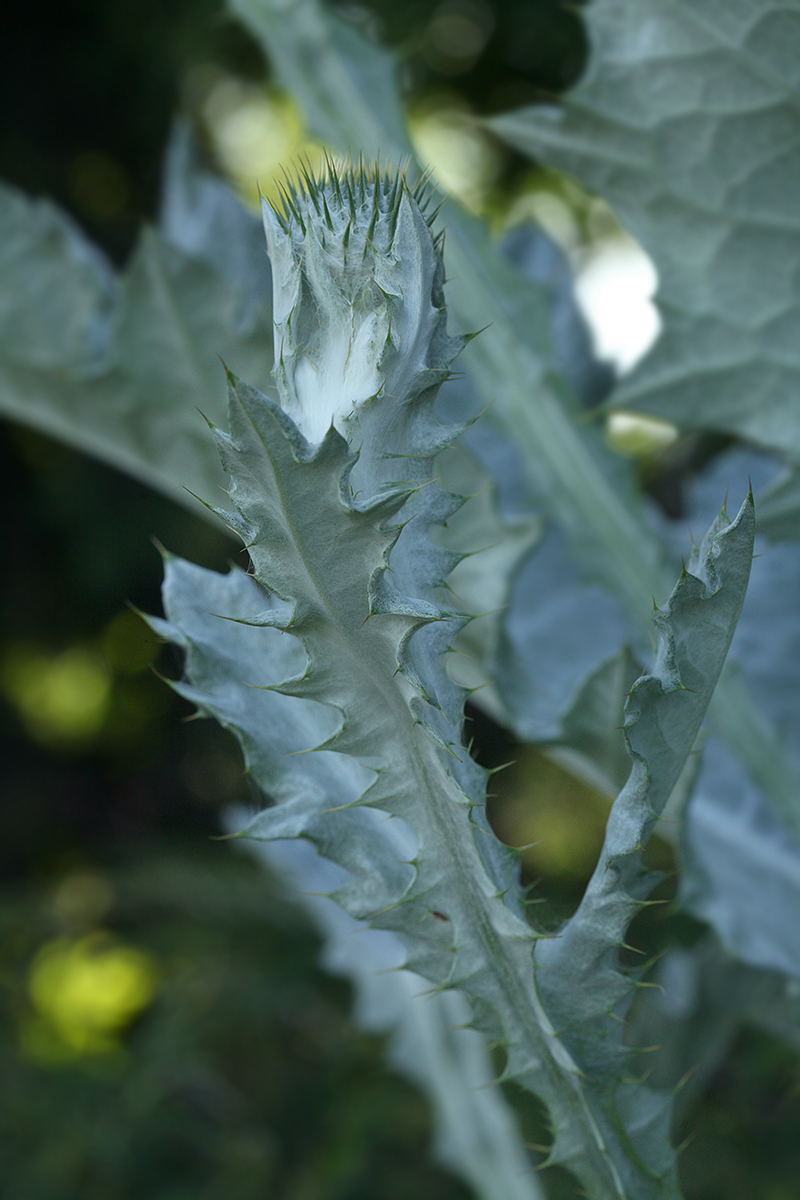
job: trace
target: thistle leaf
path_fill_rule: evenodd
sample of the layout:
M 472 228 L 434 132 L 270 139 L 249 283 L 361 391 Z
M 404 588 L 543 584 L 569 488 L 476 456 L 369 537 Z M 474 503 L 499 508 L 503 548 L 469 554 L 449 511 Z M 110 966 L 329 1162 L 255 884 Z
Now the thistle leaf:
M 145 231 L 126 271 L 120 277 L 70 219 L 49 202 L 32 200 L 10 187 L 0 185 L 0 412 L 68 442 L 137 477 L 181 503 L 193 503 L 186 491 L 213 496 L 225 481 L 197 414 L 197 407 L 219 422 L 225 411 L 225 383 L 220 357 L 264 386 L 269 386 L 269 357 L 264 353 L 271 317 L 266 290 L 256 300 L 252 281 L 225 278 L 210 253 L 227 195 L 221 184 L 213 194 L 207 179 L 193 175 L 194 194 L 181 205 L 185 243 L 192 227 L 191 247 L 179 247 L 155 231 Z M 247 219 L 237 221 L 229 208 L 223 223 L 246 241 Z
M 623 1005 L 632 987 L 612 964 L 617 945 L 643 895 L 636 856 L 692 745 L 731 636 L 747 577 L 752 545 L 752 506 L 745 505 L 735 523 L 721 521 L 710 531 L 691 574 L 683 578 L 661 623 L 663 647 L 655 672 L 635 687 L 628 732 L 638 763 L 612 822 L 604 870 L 563 938 L 537 942 L 537 991 L 531 990 L 533 933 L 516 920 L 477 858 L 469 805 L 452 772 L 451 759 L 419 726 L 401 716 L 412 709 L 402 692 L 392 711 L 366 712 L 356 689 L 364 685 L 354 668 L 361 659 L 353 643 L 344 662 L 341 642 L 327 650 L 314 631 L 306 583 L 305 624 L 286 634 L 264 617 L 275 604 L 255 581 L 237 570 L 224 577 L 169 559 L 165 585 L 166 621 L 155 626 L 186 650 L 188 682 L 175 685 L 181 692 L 238 734 L 255 780 L 279 802 L 251 822 L 250 836 L 269 838 L 303 836 L 346 871 L 333 895 L 352 915 L 398 934 L 408 946 L 408 964 L 435 985 L 458 982 L 472 1002 L 476 1023 L 496 1037 L 501 1028 L 509 1061 L 505 1076 L 524 1083 L 547 1101 L 557 1133 L 552 1159 L 568 1166 L 599 1196 L 677 1196 L 667 1139 L 669 1101 L 632 1080 L 620 1085 L 617 1073 L 626 1057 L 619 1035 L 609 1033 L 608 1004 Z M 237 498 L 248 495 L 254 474 L 268 487 L 264 441 L 265 426 L 255 414 L 252 442 L 244 447 L 245 483 Z M 336 711 L 315 699 L 308 663 L 338 681 Z M 348 712 L 346 752 L 296 753 L 330 738 Z M 416 796 L 408 796 L 408 767 L 422 756 L 436 796 L 427 804 L 418 770 L 410 775 Z M 473 922 L 480 911 L 496 932 L 490 957 Z M 364 648 L 373 677 L 384 655 L 374 632 Z M 284 464 L 289 473 L 315 467 L 316 460 Z M 278 418 L 273 427 L 291 448 L 292 434 Z M 313 493 L 328 508 L 316 469 Z M 524 990 L 509 1010 L 508 987 Z M 232 444 L 225 445 L 231 467 L 238 471 Z M 596 971 L 577 988 L 573 975 Z M 300 683 L 275 689 L 283 676 Z M 249 527 L 257 528 L 247 500 L 246 517 Z M 620 1120 L 630 1141 L 616 1139 Z M 338 536 L 339 556 L 346 555 L 347 541 Z M 366 726 L 367 744 L 360 740 L 358 724 Z M 287 509 L 297 512 L 287 488 Z M 375 535 L 356 540 L 362 549 Z M 316 575 L 331 574 L 324 562 Z M 552 1041 L 558 1018 L 565 1022 Z
M 727 745 L 714 735 L 706 746 L 693 795 L 687 806 L 671 803 L 672 817 L 680 817 L 681 901 L 695 915 L 711 923 L 726 946 L 748 963 L 796 976 L 800 970 L 800 802 L 797 789 L 783 778 L 784 762 L 797 764 L 800 757 L 800 714 L 797 699 L 800 682 L 800 622 L 795 605 L 786 602 L 800 587 L 800 548 L 790 543 L 757 545 L 748 591 L 729 656 L 727 702 L 716 710 L 711 728 L 727 732 Z M 720 456 L 687 490 L 685 519 L 670 523 L 668 534 L 675 545 L 687 542 L 691 526 L 702 529 L 714 511 L 714 502 L 730 479 L 735 487 L 746 487 L 749 478 L 756 485 L 774 474 L 775 462 L 754 451 L 736 450 Z M 737 698 L 747 688 L 755 709 L 744 724 L 736 719 Z M 745 768 L 731 749 L 744 748 L 755 767 Z M 767 805 L 762 791 L 765 780 L 777 805 Z M 756 740 L 763 749 L 751 750 Z
M 794 398 L 800 377 L 800 352 L 796 335 L 800 298 L 794 263 L 800 223 L 794 198 L 800 187 L 800 158 L 794 137 L 797 100 L 796 48 L 800 43 L 800 13 L 795 5 L 748 0 L 732 5 L 720 0 L 595 0 L 585 11 L 593 51 L 586 77 L 557 107 L 528 108 L 491 119 L 492 130 L 522 151 L 576 176 L 587 188 L 604 196 L 657 264 L 663 333 L 652 351 L 614 394 L 614 405 L 662 416 L 685 429 L 702 428 L 734 433 L 760 445 L 800 458 L 800 420 Z
M 278 802 L 254 818 L 245 833 L 256 839 L 306 838 L 345 872 L 332 894 L 352 916 L 398 935 L 406 947 L 405 965 L 438 988 L 458 986 L 470 1000 L 474 1025 L 505 1046 L 507 1078 L 517 1080 L 546 1101 L 556 1134 L 551 1159 L 566 1164 L 596 1197 L 677 1196 L 673 1157 L 666 1137 L 670 1103 L 634 1080 L 586 1070 L 621 1057 L 592 1011 L 587 1014 L 585 1038 L 553 1023 L 564 1016 L 565 996 L 545 955 L 535 961 L 536 934 L 524 923 L 510 859 L 491 834 L 484 816 L 484 778 L 460 742 L 463 693 L 444 674 L 442 656 L 463 621 L 436 603 L 445 554 L 430 541 L 430 531 L 455 504 L 431 482 L 423 490 L 403 488 L 393 474 L 395 460 L 369 453 L 359 496 L 348 486 L 357 460 L 335 427 L 313 446 L 275 402 L 232 377 L 229 402 L 230 434 L 217 433 L 241 532 L 251 552 L 256 582 L 239 572 L 216 578 L 180 563 L 168 562 L 165 595 L 166 621 L 155 626 L 186 650 L 188 680 L 177 689 L 238 734 L 257 784 Z M 623 836 L 644 840 L 694 741 L 738 615 L 752 547 L 752 505 L 733 523 L 720 518 L 703 544 L 694 577 L 685 576 L 662 623 L 665 646 L 657 671 L 638 685 L 639 725 L 650 731 L 663 727 L 675 745 L 656 742 L 653 782 L 640 771 L 618 804 L 609 838 L 620 854 L 635 854 Z M 603 957 L 622 936 L 635 904 L 619 871 L 619 887 L 602 896 L 587 954 Z M 434 388 L 412 394 L 424 437 L 412 435 L 410 453 L 429 480 L 442 435 L 431 437 L 429 456 L 422 449 L 431 429 Z M 610 968 L 601 991 L 625 993 L 628 983 Z M 650 750 L 630 735 L 640 768 Z M 693 663 L 692 691 L 679 686 L 679 670 L 688 676 Z M 580 921 L 564 942 L 586 936 Z M 581 971 L 583 949 L 565 969 Z M 388 397 L 389 408 L 403 409 L 403 397 Z M 429 346 L 442 345 L 434 322 Z M 334 232 L 333 196 L 325 197 Z
M 405 955 L 400 940 L 386 931 L 370 930 L 364 922 L 356 921 L 324 895 L 340 883 L 341 870 L 319 856 L 306 840 L 267 843 L 250 841 L 244 844 L 288 880 L 324 935 L 323 965 L 332 973 L 349 977 L 355 988 L 355 1019 L 361 1029 L 389 1036 L 388 1060 L 397 1071 L 424 1089 L 432 1102 L 436 1127 L 435 1157 L 473 1188 L 480 1200 L 543 1200 L 544 1194 L 536 1172 L 532 1171 L 513 1117 L 499 1088 L 491 1086 L 495 1077 L 484 1038 L 466 1026 L 471 1015 L 465 998 L 454 990 L 433 993 L 424 979 L 400 968 Z M 242 828 L 243 814 L 230 814 L 231 829 Z
M 783 973 L 796 980 L 800 978 L 800 848 L 794 827 L 766 808 L 754 783 L 719 738 L 713 738 L 705 748 L 703 765 L 681 829 L 680 855 L 682 868 L 678 898 L 684 908 L 712 926 L 727 949 L 752 966 Z
M 755 525 L 752 496 L 747 497 L 734 522 L 721 513 L 693 555 L 666 607 L 653 615 L 659 642 L 652 672 L 637 679 L 626 704 L 625 735 L 634 766 L 628 781 L 611 809 L 603 850 L 580 906 L 558 937 L 537 947 L 537 962 L 547 969 L 537 976 L 542 996 L 565 1041 L 594 1080 L 618 1080 L 628 1055 L 617 1024 L 632 996 L 630 983 L 618 969 L 617 958 L 629 923 L 654 883 L 642 864 L 641 853 L 665 807 L 694 746 L 736 628 L 750 574 Z

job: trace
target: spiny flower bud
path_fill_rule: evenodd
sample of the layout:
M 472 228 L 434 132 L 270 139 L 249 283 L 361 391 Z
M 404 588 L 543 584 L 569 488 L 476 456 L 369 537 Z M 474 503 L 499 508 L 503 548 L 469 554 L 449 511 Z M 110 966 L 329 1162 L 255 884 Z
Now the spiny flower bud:
M 400 171 L 393 175 L 365 169 L 364 162 L 339 174 L 331 161 L 324 180 L 302 171 L 302 181 L 285 189 L 281 212 L 262 201 L 263 218 L 273 273 L 275 358 L 274 377 L 282 406 L 311 444 L 320 443 L 332 425 L 351 442 L 358 428 L 362 443 L 387 435 L 399 408 L 439 385 L 461 343 L 445 334 L 441 240 L 430 232 L 433 216 L 425 212 L 424 186 L 411 190 Z

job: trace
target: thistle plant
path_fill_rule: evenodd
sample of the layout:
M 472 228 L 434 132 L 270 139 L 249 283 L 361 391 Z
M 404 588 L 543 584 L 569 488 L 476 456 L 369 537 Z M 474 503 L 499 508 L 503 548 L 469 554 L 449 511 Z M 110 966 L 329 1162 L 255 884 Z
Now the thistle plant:
M 229 0 L 304 111 L 311 133 L 344 157 L 352 148 L 408 165 L 408 176 L 359 164 L 287 183 L 283 205 L 262 207 L 274 294 L 252 269 L 263 264 L 263 231 L 223 185 L 193 164 L 184 130 L 172 144 L 161 230 L 146 236 L 128 273 L 115 277 L 64 215 L 3 188 L 0 249 L 11 282 L 0 293 L 13 317 L 0 348 L 3 410 L 100 454 L 186 502 L 184 485 L 209 498 L 226 474 L 232 510 L 208 509 L 245 543 L 252 568 L 221 575 L 166 556 L 162 634 L 185 652 L 178 692 L 237 736 L 265 804 L 241 832 L 242 844 L 306 855 L 298 889 L 331 895 L 361 931 L 341 954 L 354 978 L 375 977 L 367 945 L 391 945 L 383 964 L 407 969 L 379 976 L 417 1021 L 418 1078 L 441 1099 L 453 1165 L 485 1200 L 532 1200 L 540 1194 L 518 1138 L 501 1138 L 461 1072 L 449 1073 L 466 1022 L 494 1047 L 497 1080 L 515 1081 L 543 1101 L 553 1132 L 545 1161 L 566 1165 L 592 1200 L 648 1200 L 679 1195 L 672 1137 L 697 1080 L 710 1077 L 741 1021 L 755 1019 L 797 1046 L 800 919 L 797 620 L 800 437 L 792 386 L 796 365 L 796 158 L 786 149 L 797 89 L 786 55 L 799 18 L 789 7 L 704 0 L 702 21 L 690 0 L 595 0 L 585 11 L 593 49 L 585 79 L 559 109 L 533 108 L 493 119 L 494 132 L 537 160 L 571 172 L 612 203 L 657 263 L 665 333 L 653 352 L 587 420 L 595 368 L 571 292 L 569 268 L 540 230 L 524 234 L 551 267 L 524 272 L 504 259 L 484 226 L 447 200 L 438 219 L 417 174 L 390 58 L 317 0 Z M 496 839 L 486 816 L 487 777 L 464 746 L 464 688 L 455 683 L 450 650 L 466 648 L 478 658 L 476 700 L 510 730 L 602 788 L 612 803 L 604 847 L 580 905 L 561 928 L 535 929 L 511 852 Z M 738 445 L 682 472 L 687 511 L 669 523 L 598 431 L 606 411 L 621 405 Z M 642 857 L 654 829 L 671 836 L 680 870 L 677 904 L 709 926 L 703 940 L 638 973 L 626 968 L 630 921 L 652 901 L 653 878 Z M 713 511 L 751 473 L 759 496 L 759 530 L 771 540 L 754 571 L 731 665 L 720 675 L 748 586 L 754 533 L 752 496 L 733 519 Z M 441 221 L 446 222 L 451 328 L 486 331 L 474 339 L 447 330 Z M 457 438 L 480 458 L 469 484 L 450 445 Z M 217 353 L 230 365 L 226 423 Z M 468 392 L 448 376 L 459 350 Z M 196 418 L 198 405 L 213 418 L 215 442 Z M 308 883 L 310 847 L 322 885 Z M 633 1051 L 663 1042 L 664 1054 Z
M 555 1133 L 550 1159 L 569 1165 L 595 1197 L 675 1195 L 677 1186 L 666 1136 L 669 1099 L 647 1091 L 618 1030 L 634 988 L 615 960 L 628 924 L 649 893 L 639 854 L 693 746 L 734 629 L 746 586 L 753 532 L 752 504 L 747 501 L 734 522 L 721 514 L 657 622 L 661 647 L 653 673 L 634 687 L 627 717 L 635 770 L 612 815 L 605 853 L 582 907 L 547 954 L 526 918 L 512 854 L 494 838 L 485 816 L 486 772 L 472 761 L 462 739 L 464 691 L 447 676 L 444 654 L 469 618 L 443 604 L 442 589 L 455 562 L 430 536 L 462 503 L 433 480 L 434 456 L 458 431 L 440 424 L 433 409 L 437 392 L 462 341 L 446 334 L 441 249 L 419 189 L 362 166 L 290 189 L 280 214 L 265 205 L 264 218 L 274 275 L 275 377 L 279 402 L 229 376 L 229 433 L 215 430 L 235 512 L 223 514 L 250 552 L 252 576 L 236 570 L 223 578 L 168 558 L 164 594 L 167 621 L 153 620 L 155 629 L 185 649 L 187 678 L 176 690 L 236 733 L 255 781 L 272 802 L 242 832 L 252 839 L 306 838 L 344 871 L 333 896 L 352 915 L 403 939 L 406 965 L 437 989 L 458 987 L 471 1003 L 472 1023 L 504 1051 L 504 1078 L 518 1081 L 546 1101 Z

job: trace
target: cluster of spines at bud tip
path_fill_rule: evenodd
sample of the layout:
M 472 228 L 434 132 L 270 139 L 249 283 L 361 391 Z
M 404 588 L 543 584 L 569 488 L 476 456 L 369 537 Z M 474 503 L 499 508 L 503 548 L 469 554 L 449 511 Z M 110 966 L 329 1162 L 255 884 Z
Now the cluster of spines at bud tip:
M 369 165 L 361 154 L 358 161 L 339 166 L 331 155 L 326 153 L 324 159 L 324 172 L 318 175 L 308 163 L 299 162 L 295 179 L 284 170 L 284 183 L 278 182 L 282 208 L 272 206 L 274 213 L 287 235 L 295 222 L 305 236 L 310 225 L 321 221 L 330 232 L 337 232 L 326 192 L 336 199 L 339 213 L 349 216 L 342 238 L 346 249 L 352 221 L 365 215 L 365 209 L 370 209 L 365 248 L 370 244 L 378 221 L 382 215 L 388 218 L 388 241 L 393 239 L 402 198 L 405 193 L 413 200 L 431 231 L 441 208 L 441 202 L 433 207 L 429 173 L 425 173 L 412 187 L 407 177 L 407 164 L 401 164 L 392 172 L 381 168 L 379 159 Z M 442 231 L 434 235 L 434 246 L 439 248 L 444 236 Z M 315 217 L 311 216 L 310 207 L 314 210 Z

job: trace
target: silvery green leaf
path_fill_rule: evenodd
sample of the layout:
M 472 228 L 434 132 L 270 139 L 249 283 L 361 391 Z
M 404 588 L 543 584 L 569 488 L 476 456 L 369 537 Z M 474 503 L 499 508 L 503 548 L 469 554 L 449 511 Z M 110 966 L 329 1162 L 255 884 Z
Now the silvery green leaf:
M 800 797 L 797 790 L 777 779 L 771 789 L 773 804 L 765 797 L 765 784 L 782 761 L 800 762 L 800 615 L 790 599 L 800 591 L 800 548 L 794 543 L 757 544 L 749 587 L 731 649 L 731 688 L 745 684 L 757 707 L 749 723 L 739 734 L 739 741 L 751 736 L 754 723 L 760 723 L 759 739 L 768 752 L 752 756 L 760 775 L 745 769 L 718 737 L 711 740 L 705 751 L 695 793 L 686 810 L 681 834 L 682 860 L 680 900 L 693 913 L 711 924 L 725 945 L 747 963 L 796 976 L 800 970 Z M 687 515 L 671 533 L 672 538 L 685 540 L 689 526 L 702 527 L 724 479 L 764 486 L 775 474 L 775 463 L 761 455 L 739 451 L 721 456 L 694 484 L 687 498 Z M 715 724 L 727 714 L 721 709 Z
M 279 629 L 288 615 L 278 607 L 274 625 L 267 623 L 276 607 L 253 580 L 238 570 L 222 577 L 176 560 L 167 560 L 164 598 L 168 621 L 154 623 L 159 632 L 185 647 L 187 679 L 175 686 L 205 714 L 212 715 L 238 734 L 252 775 L 279 800 L 252 825 L 252 834 L 279 838 L 300 834 L 345 869 L 326 885 L 351 914 L 381 926 L 388 924 L 411 941 L 417 961 L 423 956 L 420 908 L 412 899 L 381 914 L 379 906 L 402 896 L 412 868 L 427 876 L 426 906 L 446 903 L 451 916 L 458 889 L 450 865 L 450 853 L 445 855 L 447 882 L 430 891 L 430 875 L 425 861 L 437 844 L 430 836 L 414 836 L 413 821 L 379 819 L 373 808 L 340 806 L 358 798 L 358 788 L 369 785 L 371 772 L 353 758 L 330 751 L 298 753 L 330 734 L 331 715 L 322 705 L 288 694 L 278 681 L 283 672 L 298 672 L 296 640 Z M 575 1129 L 577 1114 L 559 1104 L 559 1128 L 563 1130 L 564 1158 L 575 1169 L 587 1174 L 587 1151 Z M 443 943 L 434 956 L 424 955 L 423 974 L 433 981 L 454 950 Z M 528 1084 L 549 1094 L 554 1085 L 550 1069 L 541 1080 L 534 1069 Z M 601 1175 L 594 1194 L 619 1194 Z M 477 976 L 464 981 L 475 1005 L 474 988 L 483 989 Z M 491 1028 L 490 1010 L 478 1006 L 481 1026 Z M 468 878 L 470 892 L 475 887 L 474 866 Z M 525 1021 L 533 1021 L 536 1007 L 531 993 L 532 1008 Z M 374 738 L 374 746 L 385 745 L 389 728 L 383 738 Z M 446 924 L 435 917 L 434 935 Z M 422 857 L 419 846 L 428 844 L 429 852 Z M 214 612 L 237 619 L 223 621 Z M 263 625 L 244 623 L 261 619 Z
M 402 820 L 376 820 L 376 809 L 350 805 L 376 764 L 373 753 L 356 761 L 356 729 L 350 730 L 348 752 L 295 753 L 329 736 L 332 718 L 326 706 L 304 697 L 296 639 L 284 631 L 290 612 L 267 597 L 256 582 L 236 570 L 224 577 L 169 559 L 164 591 L 168 621 L 155 626 L 186 649 L 188 682 L 176 685 L 186 696 L 238 734 L 253 776 L 280 801 L 252 823 L 252 834 L 278 838 L 301 835 L 344 868 L 333 883 L 335 897 L 353 914 L 401 935 L 423 975 L 435 983 L 441 974 L 443 947 L 435 957 L 424 951 L 414 870 L 425 879 L 425 905 L 445 905 L 453 915 L 459 881 L 449 870 L 446 887 L 430 876 L 442 839 L 424 831 L 430 817 L 404 803 Z M 611 954 L 637 904 L 636 897 L 614 894 L 607 913 L 596 910 L 601 883 L 587 898 L 573 925 L 551 947 L 577 937 L 596 966 L 591 987 L 574 988 L 573 973 L 582 956 L 565 963 L 559 952 L 544 956 L 537 987 L 556 1021 L 568 1010 L 582 1031 L 563 1025 L 557 1044 L 575 1047 L 584 1077 L 578 1091 L 603 1131 L 607 1169 L 600 1173 L 579 1130 L 580 1123 L 543 1058 L 530 1059 L 533 1021 L 550 1025 L 531 992 L 524 1057 L 514 1040 L 506 1044 L 510 1062 L 506 1073 L 541 1094 L 558 1117 L 553 1157 L 590 1181 L 596 1196 L 633 1194 L 676 1195 L 668 1146 L 669 1102 L 634 1083 L 614 1084 L 607 1075 L 609 1053 L 622 1062 L 625 1050 L 608 1035 L 593 1040 L 591 1031 L 612 990 L 620 1005 L 631 987 L 614 969 Z M 691 745 L 730 636 L 751 556 L 752 511 L 745 508 L 736 523 L 717 522 L 702 548 L 696 568 L 703 579 L 685 576 L 660 627 L 665 640 L 657 674 L 639 682 L 629 719 L 629 738 L 637 754 L 648 754 L 653 777 L 635 769 L 632 784 L 623 793 L 609 839 L 640 844 L 662 799 L 666 797 Z M 469 954 L 472 967 L 467 976 L 458 975 L 482 1027 L 492 1029 L 492 1007 L 503 1003 L 494 985 L 484 992 L 483 967 Z M 626 1125 L 637 1154 L 633 1163 L 614 1140 L 612 1115 Z M 468 955 L 469 919 L 459 919 L 456 926 L 468 945 L 450 947 L 450 954 Z M 380 804 L 389 813 L 397 807 L 382 776 Z M 399 733 L 388 726 L 383 737 L 371 737 L 371 751 Z M 631 885 L 636 862 L 624 866 L 614 865 Z M 296 680 L 291 688 L 278 682 L 286 671 Z M 571 1079 L 570 1058 L 556 1060 Z M 692 691 L 684 689 L 677 671 L 685 672 Z M 312 658 L 328 671 L 315 644 Z M 361 875 L 360 887 L 349 886 L 352 875 Z M 500 942 L 494 949 L 500 962 L 504 952 Z M 374 910 L 394 898 L 391 908 Z
M 680 904 L 714 928 L 724 945 L 748 964 L 800 978 L 800 839 L 764 802 L 761 792 L 725 746 L 714 738 L 705 749 L 703 767 L 685 816 L 681 838 L 682 870 L 679 894 Z
M 731 522 L 724 511 L 717 517 L 681 577 L 666 607 L 653 616 L 659 641 L 652 671 L 635 682 L 626 704 L 625 734 L 633 765 L 630 777 L 611 809 L 602 853 L 579 908 L 555 939 L 537 944 L 536 960 L 546 969 L 537 975 L 540 992 L 565 1041 L 597 1083 L 618 1081 L 627 1055 L 618 1021 L 631 1000 L 630 984 L 619 971 L 616 959 L 631 920 L 653 884 L 640 855 L 662 814 L 694 746 L 736 628 L 750 573 L 755 522 L 751 495 Z
M 246 208 L 227 182 L 203 166 L 201 153 L 191 129 L 185 121 L 177 120 L 172 129 L 164 160 L 161 206 L 158 227 L 165 240 L 191 258 L 205 261 L 242 296 L 242 306 L 236 322 L 236 330 L 243 336 L 252 334 L 270 322 L 271 273 L 265 247 L 261 220 Z M 270 350 L 267 344 L 263 351 L 268 355 Z
M 584 406 L 593 407 L 605 399 L 616 381 L 611 365 L 598 359 L 593 348 L 591 334 L 575 296 L 575 278 L 572 266 L 563 250 L 546 234 L 533 223 L 515 227 L 502 240 L 498 249 L 528 279 L 539 286 L 544 294 L 550 314 L 552 343 L 562 372 L 575 395 Z
M 800 617 L 790 599 L 800 587 L 800 549 L 794 543 L 764 542 L 759 537 L 749 588 L 731 651 L 731 659 L 738 667 L 757 710 L 757 719 L 795 760 L 800 756 Z M 761 496 L 769 489 L 778 469 L 773 458 L 748 450 L 732 450 L 721 455 L 686 487 L 685 514 L 679 521 L 661 521 L 666 536 L 675 547 L 685 543 L 695 529 L 703 528 L 709 521 L 719 497 L 728 486 L 740 490 L 752 484 L 759 513 Z M 784 815 L 800 831 L 800 801 L 795 795 L 783 809 Z
M 636 633 L 616 600 L 606 590 L 583 580 L 558 531 L 551 526 L 535 553 L 528 557 L 512 582 L 510 604 L 490 670 L 502 687 L 502 698 L 513 726 L 524 739 L 536 742 L 560 742 L 564 737 L 563 721 L 587 678 L 635 637 Z M 617 714 L 609 714 L 609 733 Z
M 800 800 L 796 789 L 776 778 L 768 803 L 764 782 L 783 760 L 796 765 L 800 754 L 800 618 L 795 605 L 786 601 L 800 590 L 800 549 L 795 545 L 758 543 L 743 608 L 730 650 L 730 692 L 745 683 L 756 709 L 739 740 L 751 735 L 756 721 L 762 750 L 752 756 L 760 770 L 760 779 L 749 772 L 717 736 L 705 748 L 694 796 L 677 802 L 676 818 L 687 802 L 681 832 L 681 902 L 697 916 L 710 923 L 729 950 L 754 966 L 796 975 L 800 964 Z M 711 518 L 716 499 L 727 485 L 765 489 L 776 473 L 775 461 L 762 454 L 734 450 L 721 456 L 687 489 L 685 518 L 668 524 L 667 535 L 675 546 L 686 543 L 692 529 L 703 528 Z M 712 727 L 726 715 L 721 707 L 711 723 Z
M 794 651 L 800 637 L 800 628 L 794 606 L 787 601 L 797 587 L 800 568 L 800 554 L 793 544 L 765 543 L 759 539 L 748 593 L 731 652 L 730 707 L 715 710 L 715 725 L 726 735 L 735 719 L 736 693 L 746 691 L 753 705 L 749 732 L 743 728 L 737 733 L 740 746 L 748 736 L 762 740 L 762 752 L 748 760 L 762 787 L 769 778 L 769 745 L 776 774 L 773 801 L 779 801 L 783 818 L 800 831 L 800 811 L 797 792 L 790 784 L 780 785 L 776 776 L 797 760 L 800 753 L 800 709 L 797 702 L 798 675 Z M 694 523 L 701 526 L 709 513 L 712 497 L 720 492 L 722 480 L 744 485 L 748 478 L 764 487 L 775 472 L 775 462 L 750 452 L 731 452 L 724 455 L 696 480 L 687 497 L 687 517 L 676 525 L 671 536 L 685 536 L 685 530 Z
M 404 373 L 411 392 L 385 396 L 388 413 L 408 408 L 408 419 L 392 422 L 393 455 L 382 458 L 368 439 L 358 491 L 349 486 L 357 458 L 334 426 L 313 444 L 270 398 L 232 378 L 229 402 L 230 434 L 217 433 L 236 511 L 228 516 L 250 551 L 257 582 L 235 571 L 204 588 L 195 568 L 168 562 L 163 633 L 185 648 L 188 680 L 177 688 L 238 734 L 255 781 L 278 801 L 255 818 L 246 832 L 257 839 L 307 838 L 340 869 L 333 895 L 352 916 L 398 935 L 405 945 L 405 965 L 437 988 L 458 986 L 470 1001 L 474 1024 L 506 1047 L 506 1077 L 527 1086 L 547 1104 L 555 1132 L 551 1161 L 563 1162 L 598 1197 L 677 1195 L 674 1161 L 666 1136 L 670 1099 L 650 1092 L 629 1073 L 623 1083 L 588 1068 L 607 1064 L 611 1041 L 597 1036 L 594 995 L 577 996 L 565 970 L 562 986 L 544 961 L 533 987 L 535 933 L 520 919 L 519 892 L 506 854 L 490 833 L 483 808 L 484 779 L 459 741 L 463 694 L 444 674 L 443 655 L 462 622 L 436 600 L 449 558 L 430 533 L 456 511 L 454 501 L 432 483 L 433 457 L 446 440 L 433 415 L 435 389 L 416 366 Z M 663 645 L 655 674 L 636 684 L 637 712 L 629 712 L 629 739 L 639 757 L 611 824 L 610 841 L 645 837 L 685 762 L 727 649 L 751 559 L 752 511 L 746 504 L 736 522 L 717 520 L 661 622 Z M 594 927 L 591 953 L 602 956 L 622 938 L 636 904 L 621 888 Z M 360 432 L 382 403 L 380 397 L 343 420 L 347 434 Z M 289 380 L 307 342 L 283 342 L 290 350 L 277 372 Z M 404 435 L 416 483 L 402 484 L 396 469 Z M 351 208 L 339 181 L 328 181 L 316 196 Z M 580 1005 L 584 1037 L 562 1027 L 568 1003 Z M 625 993 L 629 985 L 609 967 L 597 992 Z M 437 322 L 429 325 L 429 350 L 435 364 L 446 345 Z M 302 307 L 302 294 L 287 272 L 277 280 Z M 412 338 L 407 352 L 413 365 L 428 358 Z M 378 215 L 397 229 L 394 198 Z M 293 200 L 282 221 L 287 238 L 297 216 Z M 335 275 L 341 266 L 334 235 L 329 264 Z M 437 296 L 437 273 L 425 273 L 425 288 Z M 641 774 L 645 753 L 652 757 L 653 777 Z M 375 209 L 368 194 L 357 215 Z M 392 181 L 372 181 L 387 196 Z M 652 731 L 666 730 L 667 748 Z M 298 398 L 286 385 L 287 405 Z
M 800 223 L 795 198 L 800 186 L 800 154 L 794 136 L 798 87 L 796 53 L 800 40 L 800 10 L 795 3 L 766 4 L 761 0 L 635 0 L 595 0 L 585 11 L 592 51 L 585 78 L 556 107 L 533 107 L 491 119 L 492 130 L 523 151 L 577 177 L 588 189 L 606 198 L 655 262 L 659 277 L 658 301 L 664 329 L 654 349 L 616 391 L 613 404 L 667 418 L 683 428 L 723 430 L 796 457 L 800 456 L 800 420 L 794 399 L 800 380 L 800 346 L 796 334 L 800 305 L 795 259 Z
M 225 480 L 210 452 L 199 408 L 218 420 L 224 411 L 224 373 L 218 356 L 266 386 L 269 379 L 268 294 L 256 308 L 243 290 L 220 275 L 204 254 L 187 254 L 153 230 L 144 233 L 128 267 L 118 276 L 72 221 L 49 202 L 32 200 L 10 187 L 1 188 L 0 201 L 0 413 L 29 424 L 119 467 L 184 504 L 190 501 L 186 490 L 212 495 Z M 203 241 L 198 228 L 194 241 Z
M 473 1188 L 480 1200 L 543 1200 L 543 1191 L 524 1151 L 514 1119 L 499 1089 L 491 1086 L 494 1077 L 484 1038 L 468 1028 L 469 1006 L 456 991 L 431 992 L 422 978 L 402 969 L 403 944 L 389 931 L 370 930 L 364 922 L 356 921 L 325 895 L 341 883 L 336 866 L 319 856 L 305 839 L 289 842 L 247 842 L 272 868 L 289 881 L 325 938 L 322 963 L 328 971 L 349 978 L 355 987 L 355 1019 L 361 1029 L 390 1037 L 387 1050 L 389 1063 L 401 1074 L 422 1087 L 432 1102 L 436 1127 L 435 1157 Z M 232 830 L 245 824 L 244 813 L 230 814 L 228 823 Z
M 555 737 L 547 746 L 547 753 L 569 771 L 606 795 L 613 796 L 623 787 L 630 771 L 630 759 L 625 745 L 623 731 L 625 702 L 633 684 L 642 672 L 641 665 L 629 649 L 623 649 L 599 664 L 586 678 L 578 689 L 569 707 L 562 713 L 560 726 Z

